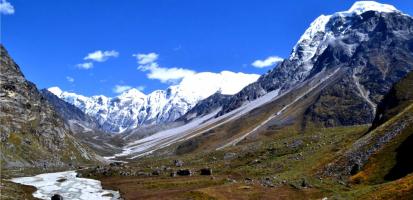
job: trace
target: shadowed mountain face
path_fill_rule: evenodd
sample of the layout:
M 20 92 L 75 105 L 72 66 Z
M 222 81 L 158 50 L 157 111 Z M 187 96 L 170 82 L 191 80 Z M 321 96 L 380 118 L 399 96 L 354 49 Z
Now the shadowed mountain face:
M 345 73 L 340 80 L 325 88 L 314 103 L 310 105 L 305 114 L 306 123 L 313 122 L 327 126 L 353 125 L 369 123 L 373 121 L 377 104 L 388 91 L 393 84 L 413 69 L 413 19 L 409 16 L 403 14 L 398 11 L 386 12 L 369 11 L 362 13 L 356 13 L 348 14 L 338 13 L 328 16 L 321 16 L 315 20 L 294 48 L 290 58 L 277 65 L 273 70 L 260 77 L 258 81 L 249 85 L 239 92 L 220 104 L 222 109 L 218 116 L 225 114 L 239 107 L 272 91 L 277 91 L 281 94 L 302 82 L 325 70 L 337 67 L 343 69 Z M 204 106 L 198 104 L 195 108 Z
M 44 89 L 40 90 L 40 92 L 45 99 L 51 104 L 59 115 L 70 127 L 74 132 L 77 132 L 88 131 L 84 129 L 98 129 L 101 127 L 100 126 L 97 121 L 93 118 L 85 114 L 85 113 L 75 106 L 66 102 L 55 95 L 46 89 Z
M 54 166 L 66 166 L 70 164 L 92 163 L 97 161 L 94 153 L 77 141 L 73 137 L 61 118 L 56 113 L 39 92 L 34 84 L 26 80 L 19 67 L 9 56 L 5 49 L 1 44 L 0 73 L 0 111 L 1 157 L 1 161 L 2 167 L 28 167 L 39 166 L 43 167 Z
M 380 182 L 399 179 L 405 176 L 413 171 L 413 163 L 409 156 L 413 149 L 413 94 L 412 90 L 413 84 L 413 72 L 410 72 L 408 75 L 394 85 L 378 105 L 376 116 L 372 126 L 368 132 L 354 143 L 349 150 L 341 156 L 331 165 L 327 166 L 327 174 L 332 175 L 354 175 L 353 180 L 361 181 Z

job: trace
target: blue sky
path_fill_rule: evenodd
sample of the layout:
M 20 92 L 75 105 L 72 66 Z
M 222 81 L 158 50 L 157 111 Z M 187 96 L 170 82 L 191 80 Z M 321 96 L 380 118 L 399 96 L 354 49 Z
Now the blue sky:
M 276 61 L 278 57 L 287 58 L 293 46 L 308 26 L 317 16 L 349 9 L 354 1 L 346 0 L 283 1 L 215 0 L 204 1 L 198 0 L 65 0 L 7 0 L 13 7 L 15 11 L 1 14 L 1 41 L 15 60 L 20 66 L 26 77 L 40 88 L 58 86 L 63 89 L 85 95 L 103 94 L 109 96 L 116 96 L 114 90 L 115 85 L 136 87 L 148 93 L 156 89 L 164 89 L 174 81 L 164 77 L 148 78 L 148 73 L 158 70 L 172 76 L 188 73 L 211 71 L 218 72 L 225 70 L 238 72 L 263 74 L 273 66 L 265 67 L 266 63 L 255 62 L 262 68 L 253 67 L 252 63 L 257 60 L 263 60 L 273 55 L 272 61 Z M 413 15 L 413 2 L 409 0 L 379 1 L 391 4 L 408 15 Z M 136 62 L 139 57 L 141 63 Z M 148 64 L 155 65 L 150 68 Z

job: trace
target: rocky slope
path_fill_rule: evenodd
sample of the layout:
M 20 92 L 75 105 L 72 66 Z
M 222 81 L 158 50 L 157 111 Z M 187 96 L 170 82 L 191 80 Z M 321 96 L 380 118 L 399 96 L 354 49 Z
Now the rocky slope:
M 275 68 L 259 78 L 258 81 L 246 87 L 238 93 L 232 96 L 221 104 L 222 109 L 217 116 L 223 115 L 272 91 L 277 91 L 280 95 L 286 93 L 292 88 L 326 70 L 338 67 L 346 71 L 340 81 L 325 88 L 317 100 L 310 106 L 305 114 L 306 118 L 304 126 L 313 122 L 327 126 L 350 125 L 370 123 L 373 121 L 376 106 L 394 83 L 413 69 L 413 19 L 392 6 L 368 1 L 361 1 L 354 4 L 348 11 L 338 12 L 331 15 L 322 15 L 315 20 L 305 32 L 294 47 L 290 57 L 279 64 Z
M 160 124 L 173 121 L 177 119 L 183 115 L 200 101 L 219 91 L 223 94 L 235 94 L 245 86 L 255 81 L 258 77 L 258 75 L 238 73 L 224 71 L 220 73 L 212 73 L 206 72 L 202 73 L 198 73 L 190 77 L 185 78 L 177 85 L 170 86 L 165 90 L 158 90 L 146 95 L 136 89 L 131 89 L 113 98 L 100 95 L 100 96 L 87 97 L 73 93 L 65 92 L 56 87 L 50 88 L 48 90 L 60 98 L 74 105 L 90 116 L 96 118 L 103 129 L 110 132 L 122 132 L 128 129 L 132 129 L 144 125 Z
M 399 179 L 413 172 L 413 164 L 408 154 L 413 150 L 411 145 L 413 141 L 412 131 L 413 129 L 413 93 L 411 89 L 413 85 L 413 73 L 409 73 L 408 75 L 392 87 L 390 91 L 379 104 L 375 119 L 373 124 L 369 131 L 364 136 L 360 138 L 346 151 L 339 156 L 336 160 L 326 167 L 325 174 L 332 176 L 346 176 L 353 175 L 352 180 L 358 182 L 373 182 L 378 183 L 386 181 Z
M 93 118 L 85 114 L 85 113 L 75 106 L 66 102 L 59 98 L 49 91 L 45 89 L 40 90 L 40 92 L 43 97 L 47 100 L 49 104 L 53 106 L 54 109 L 58 114 L 69 126 L 72 131 L 76 133 L 81 132 L 87 132 L 95 129 L 99 130 L 100 126 L 97 121 Z
M 61 118 L 57 114 L 39 92 L 34 84 L 26 80 L 19 67 L 9 56 L 5 48 L 0 44 L 0 51 L 1 55 L 0 64 L 0 121 L 1 151 L 0 156 L 2 168 L 19 167 L 36 167 L 63 166 L 75 165 L 89 163 L 96 163 L 98 158 L 95 154 L 73 137 Z
M 44 89 L 39 92 L 53 108 L 59 116 L 65 123 L 69 128 L 73 134 L 74 137 L 81 141 L 97 153 L 102 156 L 111 155 L 116 152 L 120 152 L 120 147 L 123 143 L 122 138 L 114 138 L 111 133 L 105 132 L 97 121 L 92 117 L 87 115 L 77 107 L 59 98 L 49 91 Z

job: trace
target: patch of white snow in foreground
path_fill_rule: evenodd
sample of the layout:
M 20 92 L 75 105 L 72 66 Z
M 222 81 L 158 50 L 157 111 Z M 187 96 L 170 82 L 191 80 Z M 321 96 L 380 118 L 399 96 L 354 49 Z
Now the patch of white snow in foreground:
M 41 174 L 31 177 L 26 177 L 14 178 L 10 181 L 21 184 L 33 186 L 37 188 L 37 191 L 33 193 L 33 196 L 37 198 L 50 200 L 53 195 L 56 194 L 62 195 L 63 199 L 80 200 L 92 200 L 96 199 L 103 200 L 113 200 L 120 199 L 120 195 L 118 191 L 106 190 L 102 189 L 101 182 L 97 180 L 84 178 L 76 178 L 76 171 L 64 171 L 66 172 L 49 173 Z

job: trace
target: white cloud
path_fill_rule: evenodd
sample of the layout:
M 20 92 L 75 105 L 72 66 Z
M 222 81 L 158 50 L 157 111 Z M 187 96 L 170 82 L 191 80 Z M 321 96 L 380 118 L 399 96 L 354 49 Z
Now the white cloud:
M 9 15 L 14 14 L 15 11 L 13 5 L 12 5 L 8 2 L 6 1 L 8 0 L 0 0 L 0 14 Z
M 159 55 L 155 53 L 151 52 L 153 53 L 143 54 L 136 54 L 132 55 L 135 56 L 137 58 L 138 62 L 138 64 L 143 65 L 149 64 L 154 62 L 158 59 Z
M 67 76 L 66 75 L 66 80 L 71 83 L 73 83 L 75 80 L 73 77 Z
M 90 53 L 83 59 L 86 60 L 91 60 L 97 62 L 103 62 L 105 61 L 111 57 L 118 57 L 119 55 L 119 53 L 117 51 L 113 50 L 109 51 L 105 51 L 97 50 L 97 51 Z
M 131 86 L 125 85 L 117 85 L 113 88 L 113 92 L 118 93 L 118 94 L 128 90 L 132 88 Z
M 251 65 L 257 68 L 263 68 L 267 67 L 272 66 L 277 63 L 283 61 L 283 58 L 276 56 L 270 56 L 264 60 L 255 60 Z
M 176 83 L 182 79 L 183 78 L 189 76 L 194 75 L 196 72 L 192 70 L 181 68 L 175 68 L 177 67 L 170 68 L 160 67 L 156 61 L 158 58 L 158 54 L 154 53 L 150 53 L 148 54 L 134 54 L 133 56 L 137 58 L 138 65 L 139 63 L 138 69 L 144 72 L 148 72 L 146 76 L 150 79 L 155 79 L 159 80 L 163 83 Z
M 86 63 L 82 63 L 75 65 L 79 68 L 84 69 L 89 69 L 93 68 L 93 63 L 91 62 L 84 62 Z

